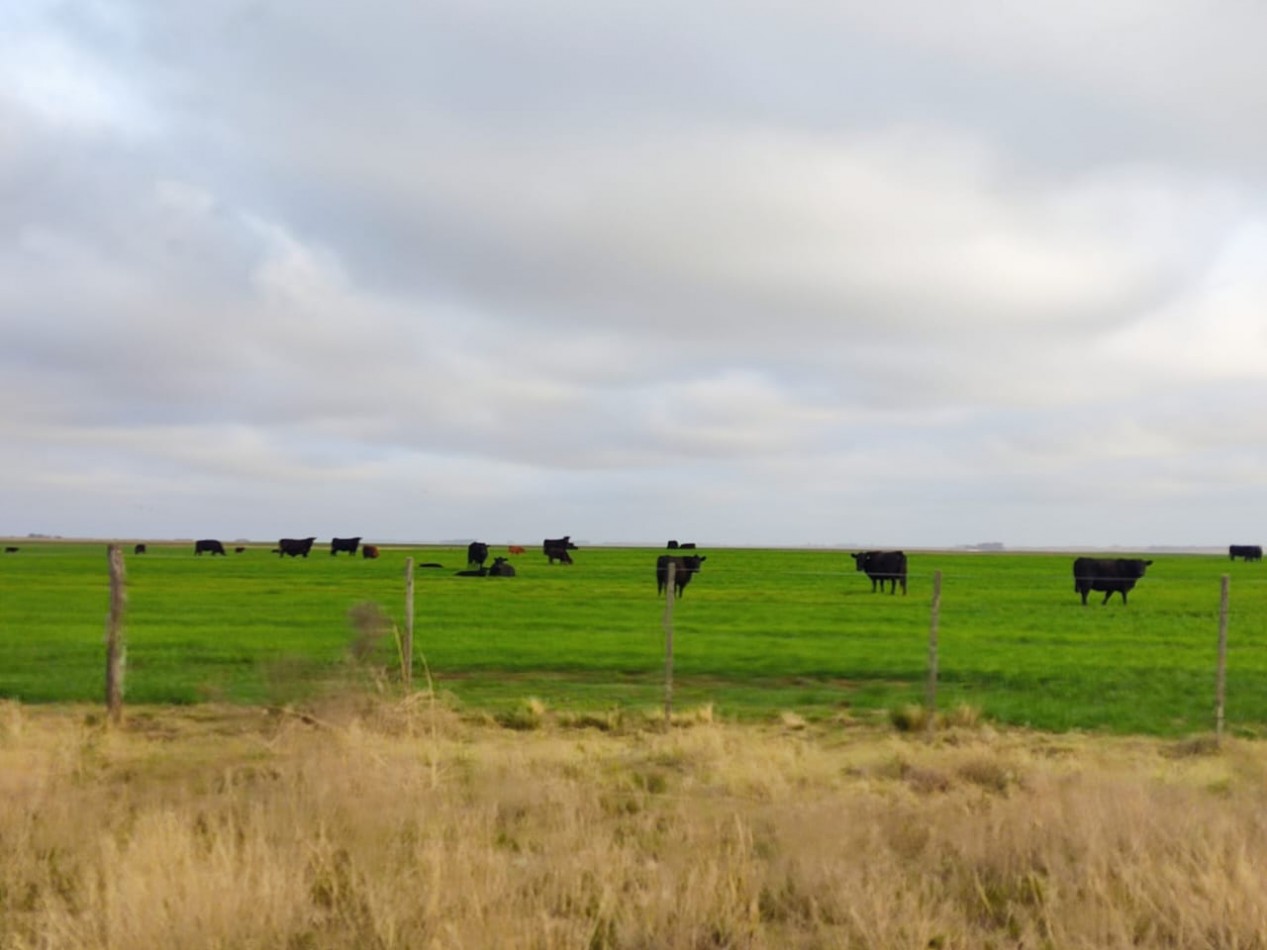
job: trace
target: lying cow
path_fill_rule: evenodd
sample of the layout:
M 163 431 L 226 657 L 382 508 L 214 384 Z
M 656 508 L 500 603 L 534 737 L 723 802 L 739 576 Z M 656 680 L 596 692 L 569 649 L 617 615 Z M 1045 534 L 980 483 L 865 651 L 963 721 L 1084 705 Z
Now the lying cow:
M 869 551 L 851 554 L 857 571 L 865 571 L 871 581 L 873 594 L 878 589 L 883 593 L 885 582 L 890 583 L 890 593 L 894 594 L 899 583 L 905 596 L 907 592 L 907 557 L 903 551 Z
M 364 559 L 375 559 L 379 557 L 379 548 L 377 545 L 365 544 L 361 548 L 361 552 Z
M 1262 548 L 1258 545 L 1231 545 L 1229 548 L 1229 560 L 1235 560 L 1238 556 L 1247 562 L 1252 561 L 1261 561 L 1262 557 Z
M 476 541 L 469 543 L 467 553 L 467 560 L 468 568 L 478 568 L 483 567 L 489 554 L 489 546 L 485 543 Z
M 356 554 L 361 541 L 361 536 L 350 538 L 332 538 L 330 552 L 331 556 L 337 556 L 338 553 L 345 552 L 354 557 Z
M 227 556 L 223 545 L 220 541 L 212 539 L 202 539 L 195 542 L 194 554 L 199 555 L 206 553 L 213 555 L 217 555 Z
M 549 564 L 553 564 L 557 560 L 564 564 L 572 564 L 573 560 L 568 552 L 572 550 L 577 550 L 577 546 L 571 542 L 570 536 L 565 536 L 559 539 L 547 539 L 543 541 L 543 553 L 547 556 Z
M 658 594 L 664 594 L 668 585 L 669 566 L 674 565 L 674 578 L 673 582 L 676 596 L 681 597 L 686 587 L 694 575 L 700 571 L 702 563 L 708 557 L 695 555 L 687 556 L 680 556 L 660 555 L 657 559 L 656 568 L 657 590 Z
M 307 558 L 315 540 L 315 536 L 302 539 L 283 538 L 279 540 L 278 546 L 275 550 L 279 557 L 286 556 Z
M 1114 591 L 1121 594 L 1123 604 L 1127 604 L 1127 594 L 1144 575 L 1147 566 L 1153 564 L 1151 560 L 1119 558 L 1101 558 L 1079 557 L 1074 561 L 1073 568 L 1076 592 L 1080 594 L 1083 606 L 1087 604 L 1087 598 L 1090 591 L 1105 592 L 1103 604 L 1107 604 Z
M 526 550 L 524 546 L 518 545 L 510 545 L 508 548 L 508 553 L 512 555 L 523 555 Z
M 496 556 L 493 563 L 488 569 L 488 576 L 493 577 L 512 577 L 516 576 L 516 570 L 505 557 Z

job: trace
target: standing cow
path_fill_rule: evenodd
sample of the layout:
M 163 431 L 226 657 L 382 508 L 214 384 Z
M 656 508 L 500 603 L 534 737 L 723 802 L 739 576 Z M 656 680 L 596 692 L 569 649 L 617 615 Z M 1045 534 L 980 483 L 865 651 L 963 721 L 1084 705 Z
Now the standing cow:
M 695 555 L 687 556 L 680 556 L 660 555 L 657 559 L 656 568 L 657 590 L 658 594 L 664 594 L 668 585 L 669 564 L 674 565 L 674 583 L 675 595 L 680 598 L 693 576 L 700 571 L 702 563 L 708 557 Z
M 878 589 L 883 593 L 885 582 L 890 583 L 890 593 L 895 595 L 897 587 L 900 583 L 904 595 L 907 595 L 907 557 L 903 551 L 869 551 L 850 554 L 855 561 L 856 571 L 864 571 L 871 581 L 873 594 Z
M 489 548 L 487 543 L 473 541 L 468 546 L 467 554 L 468 556 L 468 568 L 482 568 L 487 560 L 489 553 Z
M 294 557 L 302 556 L 307 559 L 316 537 L 309 537 L 302 539 L 296 539 L 284 538 L 279 540 L 278 547 L 274 550 L 280 558 L 284 555 Z
M 1247 562 L 1252 561 L 1261 561 L 1262 557 L 1262 548 L 1258 545 L 1231 545 L 1229 548 L 1229 560 L 1235 560 L 1238 556 Z
M 217 555 L 227 556 L 223 545 L 219 540 L 209 539 L 202 539 L 195 542 L 194 554 L 199 555 L 206 553 L 213 555 Z
M 1073 568 L 1075 591 L 1081 595 L 1082 604 L 1086 605 L 1089 591 L 1105 592 L 1103 604 L 1107 604 L 1114 592 L 1120 593 L 1123 604 L 1127 604 L 1127 594 L 1144 575 L 1147 566 L 1153 564 L 1151 560 L 1119 558 L 1101 558 L 1079 557 L 1074 561 Z
M 568 551 L 577 550 L 577 546 L 571 542 L 569 535 L 558 539 L 547 539 L 543 541 L 543 553 L 547 556 L 549 564 L 553 564 L 557 560 L 564 564 L 572 565 L 573 561 Z
M 355 557 L 362 538 L 360 536 L 351 538 L 332 538 L 330 552 L 331 556 L 336 556 L 341 552 L 346 552 Z

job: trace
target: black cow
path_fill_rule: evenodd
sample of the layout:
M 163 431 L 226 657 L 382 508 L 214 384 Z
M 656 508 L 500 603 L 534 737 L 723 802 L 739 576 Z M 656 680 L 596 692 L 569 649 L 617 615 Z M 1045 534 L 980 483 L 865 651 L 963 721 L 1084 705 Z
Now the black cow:
M 489 547 L 485 542 L 471 542 L 468 546 L 468 567 L 483 567 L 489 554 Z
M 362 538 L 358 536 L 353 538 L 332 538 L 331 544 L 330 555 L 335 556 L 341 552 L 348 552 L 353 558 L 356 554 Z
M 379 548 L 377 545 L 366 544 L 361 546 L 361 552 L 364 559 L 374 559 L 378 558 L 380 553 Z
M 224 547 L 220 541 L 212 539 L 204 539 L 195 541 L 195 555 L 200 555 L 204 553 L 208 553 L 214 555 L 226 555 Z
M 18 553 L 20 549 L 18 546 L 6 546 L 4 550 L 6 554 L 7 553 Z
M 309 537 L 304 539 L 298 539 L 284 538 L 279 540 L 278 546 L 275 550 L 279 557 L 286 555 L 293 557 L 301 556 L 307 559 L 316 537 Z
M 678 546 L 682 549 L 689 549 L 693 550 L 696 549 L 696 542 L 683 542 Z
M 572 564 L 573 560 L 568 552 L 572 550 L 577 550 L 577 546 L 571 542 L 569 535 L 559 539 L 547 539 L 543 541 L 543 552 L 551 565 L 557 560 L 565 564 Z
M 134 547 L 134 554 L 138 555 L 147 553 L 147 545 L 144 543 L 137 543 Z
M 868 551 L 850 554 L 855 561 L 856 571 L 865 571 L 872 583 L 872 593 L 876 592 L 877 588 L 883 593 L 885 583 L 889 581 L 891 594 L 895 594 L 898 585 L 902 586 L 903 594 L 907 594 L 907 557 L 903 551 Z
M 494 558 L 494 562 L 488 569 L 488 576 L 493 577 L 512 577 L 516 576 L 516 570 L 505 557 L 498 556 Z
M 1147 566 L 1153 564 L 1151 560 L 1119 558 L 1100 558 L 1080 557 L 1074 560 L 1073 569 L 1076 593 L 1080 593 L 1083 605 L 1087 605 L 1087 598 L 1090 591 L 1102 591 L 1106 594 L 1102 603 L 1106 605 L 1114 592 L 1121 594 L 1123 604 L 1127 603 L 1127 594 L 1144 575 Z
M 669 540 L 667 543 L 666 548 L 670 550 L 675 550 L 679 548 L 679 542 L 676 540 Z
M 689 556 L 680 556 L 660 555 L 657 559 L 656 568 L 657 590 L 659 594 L 664 594 L 668 584 L 669 565 L 673 564 L 675 568 L 674 575 L 674 585 L 676 597 L 681 597 L 685 588 L 689 583 L 693 575 L 700 571 L 702 563 L 708 557 L 695 555 Z
M 1261 561 L 1262 557 L 1262 548 L 1258 545 L 1231 545 L 1229 548 L 1229 559 L 1234 560 L 1239 557 L 1246 561 Z
M 235 546 L 234 549 L 235 554 L 240 554 L 246 552 L 246 546 Z

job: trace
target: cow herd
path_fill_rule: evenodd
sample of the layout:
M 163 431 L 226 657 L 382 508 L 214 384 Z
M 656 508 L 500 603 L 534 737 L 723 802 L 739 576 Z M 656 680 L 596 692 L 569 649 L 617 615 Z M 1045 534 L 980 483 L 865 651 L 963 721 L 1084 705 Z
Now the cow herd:
M 1074 590 L 1085 606 L 1091 592 L 1104 593 L 1102 604 L 1107 604 L 1115 593 L 1120 595 L 1123 604 L 1152 561 L 1137 558 L 1079 557 L 1073 561 Z M 904 551 L 870 550 L 851 554 L 857 572 L 864 572 L 871 583 L 871 591 L 895 594 L 900 585 L 903 594 L 907 594 L 908 558 Z M 673 592 L 678 598 L 701 570 L 706 555 L 665 555 L 657 556 L 656 568 L 657 593 L 663 597 L 670 586 L 670 572 Z M 490 545 L 474 540 L 467 546 L 467 567 L 455 574 L 466 577 L 515 577 L 516 570 L 506 557 L 496 556 L 489 566 Z M 549 565 L 575 563 L 570 553 L 579 549 L 568 536 L 542 541 L 542 551 Z M 381 551 L 377 545 L 362 544 L 362 537 L 331 538 L 330 556 L 346 553 L 354 557 L 359 550 L 364 559 L 377 559 Z M 308 557 L 316 540 L 315 536 L 300 539 L 282 538 L 270 552 L 282 557 Z M 1262 561 L 1262 548 L 1258 545 L 1230 545 L 1228 551 L 1230 560 Z M 226 555 L 224 543 L 214 539 L 201 539 L 194 542 L 194 555 Z M 696 543 L 671 540 L 665 546 L 670 550 L 695 550 Z M 519 545 L 508 545 L 507 550 L 510 555 L 523 555 L 527 549 Z M 133 548 L 136 554 L 146 554 L 147 546 L 140 542 Z M 420 567 L 441 567 L 438 563 L 428 562 Z M 7 547 L 5 553 L 17 553 L 18 547 Z M 234 547 L 235 553 L 244 553 L 246 547 Z

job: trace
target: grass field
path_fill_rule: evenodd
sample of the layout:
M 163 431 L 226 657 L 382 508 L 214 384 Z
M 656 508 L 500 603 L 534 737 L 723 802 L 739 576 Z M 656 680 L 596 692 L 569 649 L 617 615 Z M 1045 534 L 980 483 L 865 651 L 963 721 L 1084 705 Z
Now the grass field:
M 1267 567 L 1208 556 L 1158 555 L 1129 600 L 1083 606 L 1073 590 L 1070 555 L 911 552 L 909 596 L 875 594 L 844 551 L 715 549 L 675 610 L 675 699 L 686 706 L 711 702 L 722 718 L 757 719 L 789 710 L 810 719 L 891 710 L 924 699 L 933 572 L 942 571 L 939 707 L 967 704 L 994 721 L 1043 729 L 1179 735 L 1210 730 L 1213 720 L 1220 575 L 1231 574 L 1227 722 L 1239 734 L 1259 735 L 1267 721 Z M 573 566 L 548 566 L 537 549 L 514 559 L 520 575 L 512 579 L 456 578 L 466 553 L 456 548 L 385 548 L 379 561 L 331 557 L 320 548 L 308 559 L 277 558 L 264 543 L 229 557 L 192 556 L 192 545 L 152 545 L 145 556 L 128 555 L 128 703 L 290 702 L 346 675 L 352 607 L 377 602 L 399 624 L 404 618 L 404 557 L 446 565 L 416 571 L 416 646 L 438 686 L 464 705 L 498 712 L 534 696 L 553 710 L 601 710 L 653 707 L 662 700 L 664 659 L 663 604 L 654 591 L 654 549 L 584 548 Z M 22 541 L 20 552 L 0 556 L 0 696 L 28 702 L 96 701 L 102 694 L 108 578 L 104 544 Z M 380 666 L 389 664 L 394 645 L 379 645 Z

